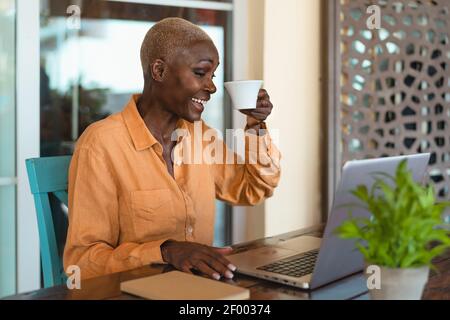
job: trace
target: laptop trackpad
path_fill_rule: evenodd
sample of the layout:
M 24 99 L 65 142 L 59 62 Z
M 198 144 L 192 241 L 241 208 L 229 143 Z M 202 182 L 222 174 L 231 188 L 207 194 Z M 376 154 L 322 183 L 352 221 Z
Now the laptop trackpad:
M 227 259 L 238 267 L 256 267 L 267 264 L 274 260 L 277 260 L 283 257 L 295 254 L 298 251 L 276 247 L 267 246 L 262 248 L 254 249 L 244 252 L 233 255 L 227 256 Z

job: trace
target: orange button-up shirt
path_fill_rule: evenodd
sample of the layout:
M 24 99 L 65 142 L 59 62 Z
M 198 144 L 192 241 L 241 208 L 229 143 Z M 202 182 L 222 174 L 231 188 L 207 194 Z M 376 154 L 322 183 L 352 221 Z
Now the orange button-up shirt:
M 251 164 L 246 157 L 245 164 L 196 163 L 190 164 L 174 160 L 174 178 L 169 173 L 162 154 L 163 148 L 147 128 L 137 109 L 136 102 L 140 95 L 134 95 L 122 112 L 110 116 L 89 126 L 78 140 L 69 169 L 69 226 L 64 255 L 64 266 L 66 270 L 69 265 L 79 265 L 82 279 L 134 268 L 154 262 L 162 262 L 160 246 L 166 240 L 190 241 L 212 245 L 215 214 L 215 198 L 237 205 L 253 205 L 272 195 L 280 176 L 279 153 L 267 133 L 261 136 L 252 135 L 260 142 L 258 150 L 252 150 L 253 144 L 247 143 L 246 149 L 247 155 L 258 154 L 266 158 L 263 166 L 260 162 Z M 194 131 L 194 124 L 180 119 L 176 127 L 187 130 L 191 136 Z M 175 149 L 187 138 L 180 135 Z M 270 167 L 271 173 L 261 174 L 263 167 Z M 229 149 L 224 149 L 234 157 L 239 158 Z M 201 122 L 204 131 L 210 128 Z

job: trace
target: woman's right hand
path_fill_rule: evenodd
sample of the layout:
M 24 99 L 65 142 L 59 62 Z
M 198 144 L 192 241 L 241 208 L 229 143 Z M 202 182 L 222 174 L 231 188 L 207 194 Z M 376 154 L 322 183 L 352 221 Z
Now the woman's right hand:
M 192 242 L 177 241 L 173 240 L 168 240 L 161 245 L 161 252 L 164 261 L 172 265 L 179 270 L 189 273 L 194 269 L 203 273 L 216 280 L 219 280 L 223 276 L 226 278 L 230 279 L 234 276 L 232 272 L 237 269 L 223 256 L 232 252 L 233 248 L 216 248 Z

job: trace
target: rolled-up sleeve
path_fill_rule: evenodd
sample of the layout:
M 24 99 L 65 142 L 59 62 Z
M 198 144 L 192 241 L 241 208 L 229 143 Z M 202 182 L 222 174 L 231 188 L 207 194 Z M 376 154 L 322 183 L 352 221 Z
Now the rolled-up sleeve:
M 113 176 L 106 160 L 101 155 L 90 148 L 83 147 L 76 150 L 72 159 L 69 172 L 69 226 L 64 255 L 64 264 L 65 270 L 71 265 L 77 265 L 81 271 L 81 277 L 85 279 L 109 273 L 135 268 L 153 262 L 162 262 L 160 246 L 166 239 L 141 244 L 129 242 L 119 243 L 120 228 L 119 219 L 118 185 Z
M 273 142 L 266 127 L 264 126 L 264 134 L 259 136 L 246 130 L 245 139 L 245 159 L 242 158 L 224 144 L 225 156 L 225 164 L 214 164 L 214 177 L 216 193 L 216 198 L 234 205 L 255 205 L 272 196 L 274 191 L 278 184 L 281 172 L 280 164 L 281 154 Z M 232 163 L 229 163 L 229 159 L 233 159 Z

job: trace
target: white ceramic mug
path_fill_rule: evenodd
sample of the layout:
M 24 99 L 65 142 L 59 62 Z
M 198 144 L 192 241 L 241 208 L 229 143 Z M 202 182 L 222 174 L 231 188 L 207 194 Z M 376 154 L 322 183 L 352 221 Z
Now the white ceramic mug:
M 256 107 L 258 94 L 263 82 L 262 80 L 242 80 L 240 81 L 235 81 L 225 82 L 224 85 L 227 91 L 231 98 L 232 104 L 235 109 L 243 110 L 244 109 L 255 109 Z

